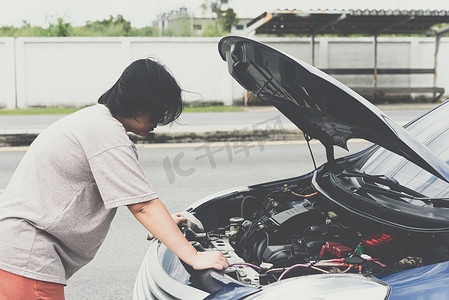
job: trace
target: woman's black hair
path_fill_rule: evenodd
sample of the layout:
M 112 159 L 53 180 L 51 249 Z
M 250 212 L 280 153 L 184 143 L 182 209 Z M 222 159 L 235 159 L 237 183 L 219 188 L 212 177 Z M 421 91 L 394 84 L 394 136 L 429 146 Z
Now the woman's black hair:
M 149 113 L 153 122 L 163 125 L 169 124 L 178 118 L 182 111 L 183 107 L 181 94 L 182 90 L 174 78 L 162 64 L 151 59 L 150 58 L 137 60 L 130 64 L 124 71 L 116 83 L 98 99 L 98 103 L 103 104 L 108 107 L 112 115 L 119 115 L 123 117 L 135 117 L 142 113 Z

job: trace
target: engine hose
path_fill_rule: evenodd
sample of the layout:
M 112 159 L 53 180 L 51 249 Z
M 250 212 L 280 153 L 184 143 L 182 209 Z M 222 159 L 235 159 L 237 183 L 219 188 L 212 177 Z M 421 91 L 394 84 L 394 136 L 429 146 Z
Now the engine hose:
M 259 265 L 261 263 L 261 259 L 264 251 L 268 245 L 268 239 L 267 234 L 265 231 L 266 235 L 258 242 L 256 249 L 255 248 L 256 259 Z
M 258 212 L 262 209 L 262 205 L 258 199 L 256 197 L 252 196 L 248 196 L 244 197 L 241 203 L 240 212 L 241 218 L 242 216 L 244 219 L 251 220 L 255 218 L 253 217 L 257 218 Z M 256 216 L 253 216 L 254 212 L 256 212 Z

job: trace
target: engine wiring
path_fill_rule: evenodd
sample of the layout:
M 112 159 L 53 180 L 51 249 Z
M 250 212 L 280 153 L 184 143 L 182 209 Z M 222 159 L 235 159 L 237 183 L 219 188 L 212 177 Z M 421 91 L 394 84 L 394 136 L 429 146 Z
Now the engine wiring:
M 284 270 L 282 274 L 279 276 L 278 281 L 282 280 L 286 275 L 286 274 L 295 269 L 301 267 L 306 268 L 310 268 L 327 274 L 333 272 L 322 269 L 328 267 L 346 267 L 346 269 L 342 271 L 338 271 L 338 273 L 345 273 L 354 268 L 358 268 L 358 272 L 361 273 L 364 266 L 369 263 L 373 263 L 377 264 L 383 268 L 388 267 L 380 262 L 379 263 L 379 259 L 372 259 L 372 258 L 364 260 L 362 264 L 351 264 L 344 262 L 345 258 L 336 259 L 324 260 L 316 262 L 312 262 L 307 264 L 296 264 L 292 266 L 287 268 L 277 269 L 278 270 Z M 349 256 L 353 258 L 353 255 Z
M 307 195 L 303 195 L 296 193 L 292 191 L 291 192 L 292 194 L 299 197 L 306 198 L 314 196 L 318 194 L 317 192 L 312 193 Z
M 279 281 L 292 271 L 298 268 L 311 269 L 325 274 L 332 273 L 344 273 L 348 272 L 352 269 L 361 273 L 366 265 L 373 263 L 382 269 L 386 266 L 375 259 L 361 259 L 365 265 L 347 263 L 341 255 L 336 259 L 321 260 L 310 262 L 296 263 L 292 266 L 267 270 L 257 266 L 257 264 L 264 264 L 262 258 L 264 254 L 264 250 L 270 245 L 270 236 L 266 228 L 271 224 L 266 222 L 274 209 L 279 209 L 279 204 L 283 200 L 277 200 L 277 194 L 272 192 L 265 195 L 264 200 L 260 202 L 262 214 L 254 215 L 255 219 L 248 221 L 248 225 L 245 226 L 241 235 L 232 245 L 243 252 L 241 252 L 245 260 L 253 263 L 241 263 L 231 264 L 230 267 L 235 266 L 245 266 L 250 267 L 255 270 L 260 274 L 267 274 L 281 273 L 277 280 Z M 282 256 L 286 256 L 291 255 L 292 248 L 287 248 L 283 249 L 279 249 L 270 254 L 265 253 L 265 261 L 270 262 L 282 261 Z M 296 192 L 290 189 L 286 189 L 285 185 L 278 193 L 287 192 L 293 195 L 304 199 L 312 197 L 318 194 L 317 192 L 307 193 L 305 189 Z M 360 242 L 349 252 L 350 257 L 356 256 L 360 257 L 362 246 L 362 242 Z M 306 252 L 304 240 L 301 237 L 301 242 L 295 246 L 299 254 L 301 251 Z M 254 197 L 246 196 L 241 203 L 246 203 L 250 198 L 254 203 L 258 200 Z M 340 252 L 343 248 L 343 244 L 335 248 Z M 311 227 L 307 227 L 302 234 L 303 237 Z M 244 208 L 242 204 L 241 210 L 243 215 Z M 341 228 L 338 225 L 331 228 Z M 364 272 L 370 272 L 367 268 Z M 279 201 L 277 204 L 273 203 Z
M 279 268 L 274 268 L 267 270 L 263 272 L 262 268 L 253 264 L 247 263 L 238 263 L 230 264 L 229 267 L 242 266 L 247 266 L 252 268 L 258 272 L 263 274 L 267 274 L 276 273 L 282 272 L 276 281 L 281 281 L 287 274 L 294 270 L 298 268 L 303 268 L 312 269 L 320 272 L 325 274 L 334 273 L 332 270 L 339 270 L 335 273 L 346 273 L 352 269 L 358 269 L 358 273 L 362 273 L 363 267 L 367 264 L 372 262 L 384 268 L 388 267 L 380 262 L 379 263 L 379 259 L 369 259 L 363 260 L 363 264 L 350 264 L 345 262 L 345 258 L 341 258 L 337 259 L 332 259 L 317 261 L 310 262 L 305 264 L 295 264 L 289 267 Z M 337 269 L 339 267 L 347 267 L 343 270 Z M 326 270 L 323 268 L 331 268 L 331 270 Z M 349 257 L 352 257 L 356 254 L 354 254 Z
M 317 270 L 323 273 L 329 273 L 329 271 L 327 271 L 310 264 L 296 264 L 288 268 L 282 273 L 278 279 L 278 281 L 281 281 L 284 276 L 291 271 L 297 268 L 303 267 L 304 268 L 309 268 Z

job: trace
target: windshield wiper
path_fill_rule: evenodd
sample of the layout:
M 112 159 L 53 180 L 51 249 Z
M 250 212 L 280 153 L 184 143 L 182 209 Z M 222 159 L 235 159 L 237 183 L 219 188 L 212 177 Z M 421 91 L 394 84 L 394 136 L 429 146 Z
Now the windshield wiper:
M 396 179 L 388 177 L 384 175 L 374 175 L 368 174 L 354 170 L 344 170 L 340 175 L 348 177 L 359 177 L 364 179 L 364 183 L 357 191 L 373 192 L 381 194 L 407 202 L 409 202 L 401 198 L 406 198 L 412 200 L 416 200 L 424 202 L 426 204 L 431 204 L 435 207 L 442 207 L 449 208 L 449 198 L 430 198 L 405 186 L 401 185 Z M 377 184 L 380 184 L 388 187 L 389 189 L 383 188 Z
M 378 186 L 374 184 L 380 184 L 388 187 L 392 190 L 401 193 L 405 193 L 411 196 L 421 198 L 427 198 L 423 195 L 407 187 L 400 184 L 396 179 L 382 175 L 374 175 L 368 174 L 353 170 L 349 171 L 345 170 L 340 174 L 349 177 L 359 177 L 364 179 L 366 183 L 376 186 Z

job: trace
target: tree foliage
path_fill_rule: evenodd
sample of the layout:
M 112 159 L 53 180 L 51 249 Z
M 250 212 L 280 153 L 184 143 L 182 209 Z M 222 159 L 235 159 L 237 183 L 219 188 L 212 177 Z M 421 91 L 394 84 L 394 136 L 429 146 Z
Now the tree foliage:
M 222 30 L 228 33 L 230 32 L 233 26 L 238 24 L 238 19 L 236 14 L 234 10 L 229 7 L 229 0 L 206 0 L 202 5 L 203 10 L 209 9 L 214 15 L 217 21 L 218 26 L 222 27 Z
M 202 36 L 207 37 L 212 37 L 223 36 L 227 34 L 227 33 L 221 25 L 217 23 L 213 23 L 206 26 L 205 30 L 203 31 Z
M 31 25 L 24 20 L 22 27 L 5 26 L 0 28 L 0 36 L 7 37 L 57 37 L 80 36 L 154 36 L 155 30 L 150 26 L 139 28 L 133 28 L 130 22 L 124 19 L 123 15 L 118 15 L 115 17 L 111 16 L 107 19 L 99 21 L 90 21 L 86 22 L 86 25 L 73 27 L 70 23 L 65 22 L 62 18 L 58 18 L 56 24 L 51 24 L 46 28 Z
M 22 26 L 17 28 L 12 26 L 8 26 L 0 27 L 0 36 L 7 37 L 29 36 L 34 37 L 44 36 L 48 36 L 48 30 L 40 27 L 35 26 L 31 26 L 30 24 L 25 21 L 24 20 Z
M 126 20 L 121 14 L 103 20 L 89 21 L 83 26 L 73 26 L 59 17 L 55 23 L 50 24 L 47 28 L 36 26 L 32 26 L 24 20 L 21 27 L 5 26 L 0 28 L 0 37 L 58 37 L 81 36 L 173 36 L 180 36 L 185 37 L 197 34 L 192 28 L 191 17 L 187 14 L 181 16 L 170 21 L 170 27 L 165 29 L 161 32 L 156 28 L 150 26 L 139 28 L 133 28 L 130 22 Z M 228 7 L 229 0 L 205 0 L 202 6 L 203 8 L 211 11 L 214 15 L 216 21 L 212 24 L 206 26 L 202 33 L 203 36 L 221 36 L 225 35 L 231 31 L 233 25 L 237 24 L 238 20 L 233 9 Z
M 73 28 L 72 27 L 70 23 L 65 23 L 62 18 L 58 18 L 57 20 L 57 24 L 50 24 L 48 30 L 48 34 L 49 36 L 62 37 L 67 37 L 72 35 Z
M 233 9 L 232 8 L 228 8 L 225 13 L 224 17 L 223 17 L 221 22 L 222 22 L 224 29 L 228 32 L 230 32 L 233 26 L 238 24 L 238 21 L 237 16 Z

